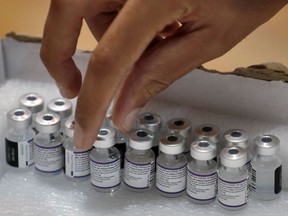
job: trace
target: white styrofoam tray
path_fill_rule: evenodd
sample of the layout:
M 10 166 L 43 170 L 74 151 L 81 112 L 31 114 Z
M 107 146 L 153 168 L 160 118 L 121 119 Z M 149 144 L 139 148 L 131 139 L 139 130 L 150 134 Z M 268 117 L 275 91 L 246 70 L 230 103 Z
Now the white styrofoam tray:
M 287 95 L 288 85 L 281 82 L 267 82 L 229 75 L 225 76 L 195 70 L 176 82 L 162 94 L 158 96 L 145 107 L 142 111 L 150 111 L 158 113 L 163 117 L 164 122 L 173 117 L 179 116 L 189 118 L 194 126 L 204 123 L 210 123 L 218 125 L 224 131 L 230 128 L 242 128 L 248 131 L 252 140 L 256 135 L 263 133 L 270 133 L 279 137 L 281 141 L 281 149 L 280 154 L 283 160 L 283 193 L 280 199 L 269 202 L 263 202 L 251 198 L 247 208 L 238 212 L 232 212 L 236 215 L 288 215 L 288 174 L 287 169 L 288 139 L 287 128 L 288 115 L 286 111 L 288 104 Z M 178 215 L 228 215 L 233 214 L 218 206 L 216 202 L 207 206 L 201 206 L 190 203 L 185 195 L 179 198 L 169 199 L 158 195 L 155 189 L 145 193 L 134 193 L 129 191 L 123 186 L 113 194 L 104 194 L 94 191 L 89 181 L 76 183 L 69 181 L 62 175 L 49 178 L 44 178 L 35 174 L 32 168 L 29 172 L 19 172 L 3 166 L 5 162 L 4 153 L 4 141 L 0 152 L 0 174 L 7 170 L 0 180 L 0 215 L 116 215 L 157 215 L 161 214 Z M 6 126 L 5 113 L 11 108 L 17 106 L 18 98 L 26 92 L 37 92 L 45 97 L 46 101 L 60 96 L 52 81 L 47 74 L 38 57 L 40 44 L 35 44 L 18 42 L 9 38 L 2 40 L 2 54 L 6 72 L 0 70 L 1 85 L 0 83 L 0 121 L 1 141 L 5 135 L 4 130 Z M 78 53 L 75 57 L 77 63 L 83 71 L 90 56 L 85 53 Z

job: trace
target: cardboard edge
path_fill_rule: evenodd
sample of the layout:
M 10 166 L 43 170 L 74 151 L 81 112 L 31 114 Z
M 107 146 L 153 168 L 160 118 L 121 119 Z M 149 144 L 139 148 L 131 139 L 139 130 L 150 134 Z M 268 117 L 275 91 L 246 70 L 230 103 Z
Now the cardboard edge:
M 4 53 L 4 49 L 2 43 L 2 39 L 0 39 L 0 84 L 4 83 L 5 79 L 5 64 Z

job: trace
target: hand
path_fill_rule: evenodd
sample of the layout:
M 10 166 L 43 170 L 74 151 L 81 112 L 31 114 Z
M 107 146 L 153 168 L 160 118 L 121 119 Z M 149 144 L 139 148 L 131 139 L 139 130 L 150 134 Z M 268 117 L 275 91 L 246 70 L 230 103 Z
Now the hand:
M 107 108 L 115 96 L 115 103 L 112 114 L 114 123 L 119 129 L 129 131 L 140 108 L 152 97 L 167 88 L 170 84 L 196 67 L 208 61 L 223 55 L 255 29 L 268 20 L 287 4 L 287 0 L 259 0 L 255 1 L 245 0 L 153 0 L 61 0 L 52 0 L 45 27 L 41 52 L 41 59 L 58 86 L 63 97 L 72 98 L 79 94 L 76 111 L 76 125 L 74 143 L 80 148 L 90 148 L 96 138 Z M 80 72 L 71 58 L 74 54 L 83 19 L 85 20 L 94 36 L 99 42 L 90 59 L 86 75 L 82 85 Z

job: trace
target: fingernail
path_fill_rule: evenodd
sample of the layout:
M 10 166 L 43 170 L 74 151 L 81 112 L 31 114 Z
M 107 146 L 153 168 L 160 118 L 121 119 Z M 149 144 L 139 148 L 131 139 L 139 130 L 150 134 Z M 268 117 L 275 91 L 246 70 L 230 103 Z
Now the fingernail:
M 127 115 L 122 122 L 122 126 L 126 131 L 130 131 L 133 127 L 136 121 L 136 119 L 140 110 L 139 108 L 136 108 Z

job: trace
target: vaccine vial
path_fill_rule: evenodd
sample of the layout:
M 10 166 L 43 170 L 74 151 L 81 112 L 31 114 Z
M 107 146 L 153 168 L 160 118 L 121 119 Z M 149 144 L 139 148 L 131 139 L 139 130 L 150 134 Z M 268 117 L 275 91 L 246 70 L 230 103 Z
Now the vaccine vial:
M 65 126 L 65 133 L 66 137 L 63 146 L 65 150 L 65 158 L 64 171 L 65 175 L 71 179 L 82 180 L 86 180 L 90 175 L 89 152 L 90 154 L 91 149 L 85 150 L 80 149 L 75 147 L 73 144 L 74 129 L 75 125 L 73 118 L 70 118 L 66 121 Z
M 226 209 L 231 210 L 238 210 L 242 209 L 246 207 L 248 202 L 249 189 L 249 185 L 248 181 L 249 177 L 248 171 L 245 165 L 247 160 L 247 154 L 244 148 L 238 147 L 225 147 L 221 152 L 220 158 L 221 160 L 221 166 L 218 172 L 218 201 L 221 206 Z
M 115 130 L 116 134 L 116 138 L 115 145 L 114 145 L 118 150 L 120 154 L 120 160 L 122 170 L 124 167 L 124 159 L 126 150 L 128 146 L 129 140 L 128 135 L 124 133 L 123 133 L 115 128 L 112 118 L 112 114 L 110 114 L 106 116 L 105 121 L 105 125 L 109 126 L 107 127 L 111 127 Z
M 139 114 L 136 120 L 137 124 L 137 128 L 144 128 L 150 130 L 153 134 L 153 144 L 152 149 L 156 157 L 158 156 L 159 150 L 159 142 L 161 134 L 162 122 L 162 121 L 161 117 L 157 114 L 150 112 L 144 112 L 146 113 Z
M 47 105 L 47 111 L 50 112 L 58 114 L 61 120 L 60 131 L 63 135 L 65 132 L 65 123 L 71 115 L 73 110 L 72 104 L 69 100 L 62 98 L 57 98 L 49 101 Z
M 223 148 L 223 146 L 221 142 L 221 135 L 219 127 L 213 124 L 202 124 L 196 127 L 195 126 L 193 133 L 194 131 L 195 139 L 198 140 L 207 140 L 215 144 L 217 150 L 215 159 L 219 164 L 220 158 L 220 153 Z
M 280 141 L 277 137 L 272 135 L 265 134 L 258 136 L 254 139 L 254 149 L 255 155 L 252 160 L 252 170 L 251 187 L 251 191 L 254 197 L 261 200 L 271 200 L 279 198 L 281 193 L 282 187 L 282 163 L 281 159 L 278 154 L 279 150 Z
M 7 119 L 8 127 L 6 133 L 5 141 L 6 155 L 6 163 L 12 167 L 19 168 L 27 168 L 34 164 L 33 141 L 32 143 L 35 133 L 30 127 L 32 120 L 32 114 L 28 109 L 24 108 L 20 108 L 11 110 L 7 114 Z
M 241 129 L 232 129 L 225 132 L 223 138 L 224 136 L 224 146 L 226 147 L 231 146 L 235 146 L 240 147 L 246 150 L 247 154 L 247 157 L 246 166 L 250 175 L 251 171 L 251 163 L 252 155 L 250 150 L 249 141 L 248 142 L 249 137 L 247 132 Z
M 120 176 L 120 154 L 117 148 L 114 147 L 115 143 L 115 138 L 116 134 L 114 129 L 109 127 L 104 127 L 100 129 L 97 138 L 94 144 L 94 148 L 91 152 L 89 158 L 90 158 L 90 162 L 91 182 L 95 189 L 100 192 L 113 192 L 119 188 L 121 183 Z
M 158 157 L 156 161 L 156 183 L 157 191 L 163 196 L 172 198 L 173 197 L 179 197 L 185 192 L 186 188 L 187 163 L 186 157 L 183 153 L 184 149 L 184 139 L 181 135 L 171 134 L 167 134 L 166 136 L 160 139 L 160 143 L 159 148 L 161 152 Z
M 25 94 L 20 97 L 19 102 L 20 107 L 24 107 L 28 109 L 29 109 L 32 114 L 32 122 L 31 126 L 33 130 L 37 133 L 35 123 L 35 119 L 37 114 L 43 111 L 44 105 L 44 98 L 38 94 L 36 93 L 27 93 L 29 94 Z
M 35 170 L 36 168 L 37 173 L 44 175 L 49 176 L 55 175 L 61 173 L 64 165 L 64 154 L 63 143 L 65 138 L 60 132 L 60 118 L 57 114 L 48 112 L 37 115 L 36 120 L 36 129 L 40 132 L 35 136 L 34 141 Z
M 214 159 L 216 155 L 216 148 L 215 144 L 205 140 L 198 141 L 194 141 L 191 145 L 190 154 L 191 152 L 192 161 L 188 163 L 187 168 L 188 168 L 187 175 L 187 187 L 186 191 L 188 196 L 193 203 L 200 204 L 206 204 L 210 203 L 214 201 L 216 197 L 217 185 L 217 170 L 218 168 L 217 163 Z
M 155 157 L 154 153 L 151 149 L 153 142 L 153 136 L 152 132 L 146 129 L 134 129 L 129 134 L 130 140 L 129 144 L 130 146 L 125 154 L 124 178 L 124 182 L 128 189 L 137 192 L 143 192 L 149 190 L 153 185 L 155 177 Z
M 177 117 L 179 118 L 174 118 L 169 120 L 167 123 L 167 132 L 180 135 L 184 137 L 184 154 L 187 158 L 187 161 L 191 161 L 190 150 L 190 146 L 193 138 L 192 137 L 191 123 L 190 120 L 183 118 L 181 118 Z

